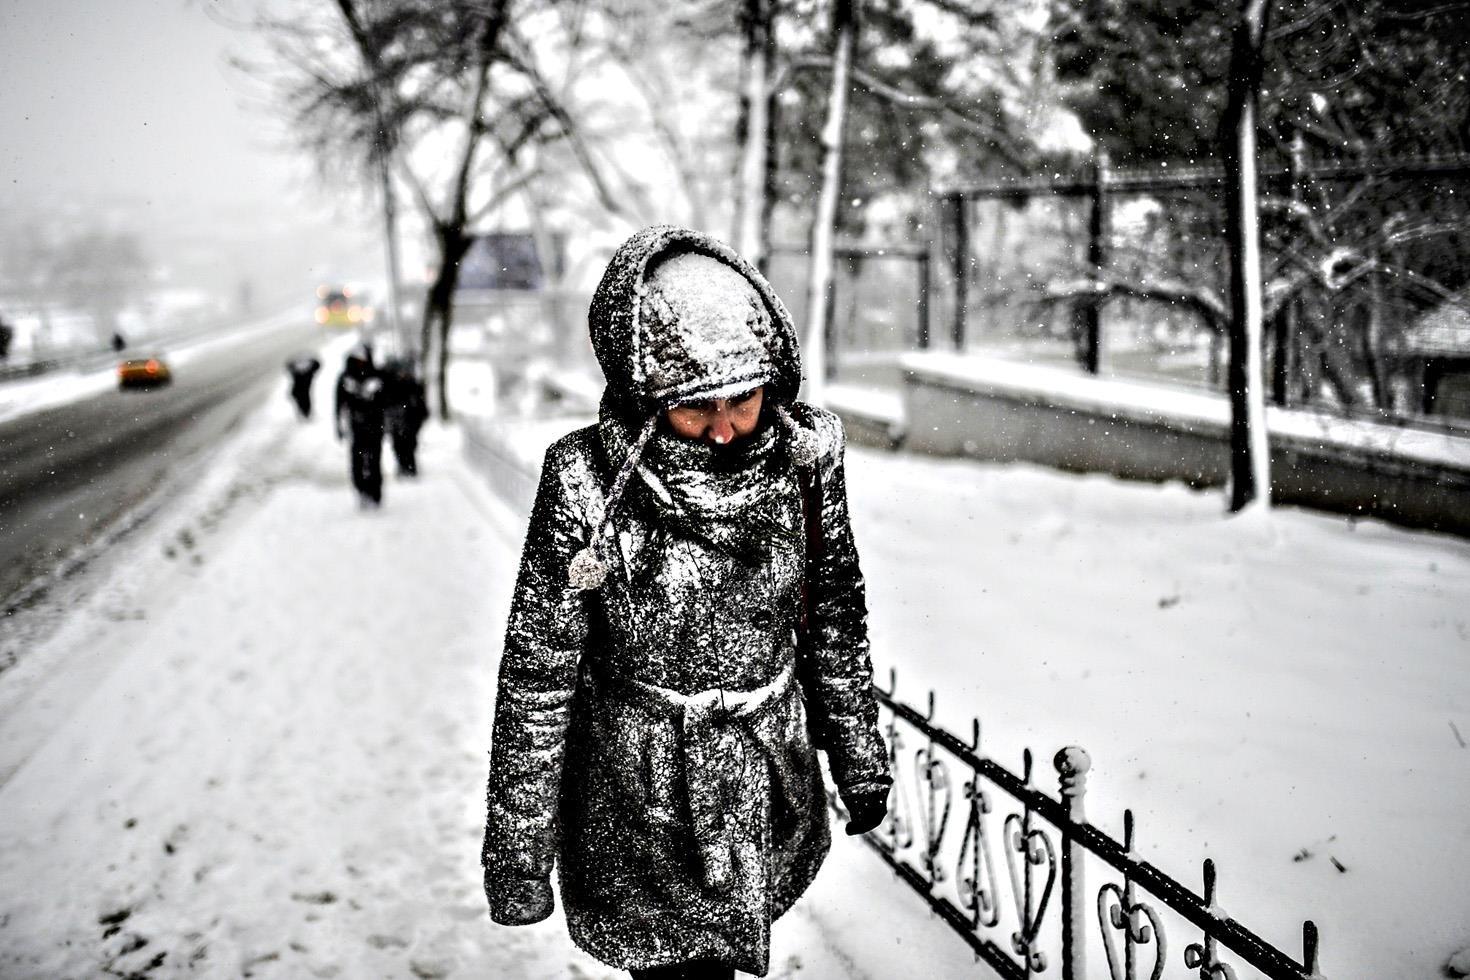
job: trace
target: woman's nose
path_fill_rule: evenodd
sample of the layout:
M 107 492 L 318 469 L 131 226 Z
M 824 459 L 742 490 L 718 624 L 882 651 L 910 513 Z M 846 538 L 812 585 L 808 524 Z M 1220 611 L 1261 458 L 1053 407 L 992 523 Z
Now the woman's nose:
M 735 434 L 730 409 L 725 405 L 717 406 L 707 429 L 707 436 L 718 445 L 725 445 L 733 441 Z

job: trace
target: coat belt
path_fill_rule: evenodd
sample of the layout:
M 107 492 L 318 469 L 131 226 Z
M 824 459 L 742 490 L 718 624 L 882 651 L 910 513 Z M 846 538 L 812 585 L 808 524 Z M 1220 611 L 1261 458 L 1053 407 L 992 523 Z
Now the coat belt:
M 730 888 L 736 831 L 736 818 L 724 797 L 721 777 L 732 761 L 726 756 L 737 728 L 744 728 L 765 756 L 775 758 L 783 754 L 778 746 L 766 745 L 755 727 L 740 724 L 781 703 L 795 683 L 795 666 L 789 665 L 771 681 L 755 689 L 740 691 L 716 688 L 689 695 L 631 678 L 620 678 L 608 685 L 623 699 L 675 724 L 689 799 L 692 832 L 702 859 L 705 885 L 720 893 Z M 785 796 L 797 788 L 786 784 L 783 771 L 777 777 L 782 785 L 759 789 Z

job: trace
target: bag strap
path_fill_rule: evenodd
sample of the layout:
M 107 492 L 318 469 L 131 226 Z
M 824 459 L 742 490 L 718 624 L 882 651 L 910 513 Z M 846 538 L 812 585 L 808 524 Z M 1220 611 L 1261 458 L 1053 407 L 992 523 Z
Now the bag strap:
M 804 646 L 810 619 L 810 583 L 812 566 L 824 556 L 825 542 L 821 521 L 822 499 L 822 481 L 819 463 L 809 472 L 799 470 L 798 475 L 806 543 L 806 554 L 801 587 L 801 608 L 799 645 Z

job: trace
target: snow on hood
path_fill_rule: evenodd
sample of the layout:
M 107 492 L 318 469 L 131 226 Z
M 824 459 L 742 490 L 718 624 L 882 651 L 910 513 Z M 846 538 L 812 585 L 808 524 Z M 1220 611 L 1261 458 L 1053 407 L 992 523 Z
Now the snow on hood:
M 801 380 L 799 347 L 789 314 L 764 277 L 728 246 L 703 233 L 671 225 L 655 225 L 635 233 L 616 250 L 593 297 L 589 314 L 590 341 L 611 393 L 643 415 L 657 406 L 695 396 L 710 397 L 744 385 L 765 382 L 767 396 L 784 403 L 795 399 Z M 752 318 L 751 333 L 765 346 L 764 357 L 749 349 L 746 337 L 734 337 L 719 328 L 722 317 L 716 306 L 731 299 L 729 282 L 718 276 L 711 277 L 711 317 L 687 317 L 686 329 L 668 331 L 660 326 L 660 315 L 641 315 L 650 291 L 648 280 L 649 268 L 673 253 L 686 252 L 712 257 L 738 273 L 752 287 L 766 315 Z M 722 318 L 727 324 L 746 319 L 738 310 Z M 683 310 L 679 297 L 665 292 L 675 311 Z

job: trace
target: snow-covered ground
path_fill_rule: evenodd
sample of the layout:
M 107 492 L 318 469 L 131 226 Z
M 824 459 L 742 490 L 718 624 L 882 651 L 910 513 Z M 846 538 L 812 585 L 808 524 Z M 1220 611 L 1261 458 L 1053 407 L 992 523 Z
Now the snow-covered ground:
M 495 927 L 486 919 L 477 866 L 494 673 L 519 543 L 520 521 L 461 460 L 456 433 L 429 429 L 421 481 L 389 481 L 381 512 L 357 513 L 327 420 L 297 425 L 284 399 L 271 399 L 171 513 L 119 546 L 131 549 L 57 630 L 0 679 L 0 978 L 129 975 L 617 977 L 570 946 L 559 918 L 524 930 Z M 1249 926 L 1294 952 L 1300 916 L 1323 925 L 1323 971 L 1335 980 L 1428 977 L 1470 940 L 1470 748 L 1470 628 L 1470 547 L 1463 541 L 1285 510 L 1256 525 L 1222 519 L 1220 496 L 1086 476 L 850 451 L 850 484 L 880 672 L 897 667 L 900 696 L 921 703 L 927 686 L 939 687 L 938 720 L 966 734 L 972 713 L 984 718 L 986 751 L 1017 768 L 1024 744 L 1038 751 L 1038 783 L 1048 788 L 1050 753 L 1072 742 L 1092 752 L 1088 815 L 1117 834 L 1124 805 L 1136 809 L 1142 855 L 1194 886 L 1201 856 L 1221 864 L 1221 903 Z M 773 976 L 811 978 L 985 975 L 937 921 L 861 847 L 842 840 L 813 890 L 777 929 Z M 1189 975 L 1178 961 L 1190 936 L 1171 935 L 1170 976 Z
M 982 718 L 986 752 L 1018 772 L 1026 745 L 1037 751 L 1037 783 L 1055 793 L 1051 756 L 1062 745 L 1079 744 L 1092 754 L 1087 816 L 1121 839 L 1123 808 L 1135 809 L 1140 855 L 1200 891 L 1199 861 L 1211 856 L 1220 868 L 1220 902 L 1233 916 L 1291 954 L 1300 955 L 1300 920 L 1312 917 L 1323 930 L 1322 972 L 1336 980 L 1432 977 L 1454 951 L 1470 946 L 1470 653 L 1470 543 L 1285 508 L 1258 522 L 1222 517 L 1223 495 L 1038 469 L 853 453 L 849 469 L 855 526 L 869 583 L 873 644 L 879 674 L 896 667 L 899 697 L 922 707 L 928 687 L 938 689 L 937 720 L 967 738 L 972 714 Z M 1197 934 L 1175 932 L 1171 967 Z

